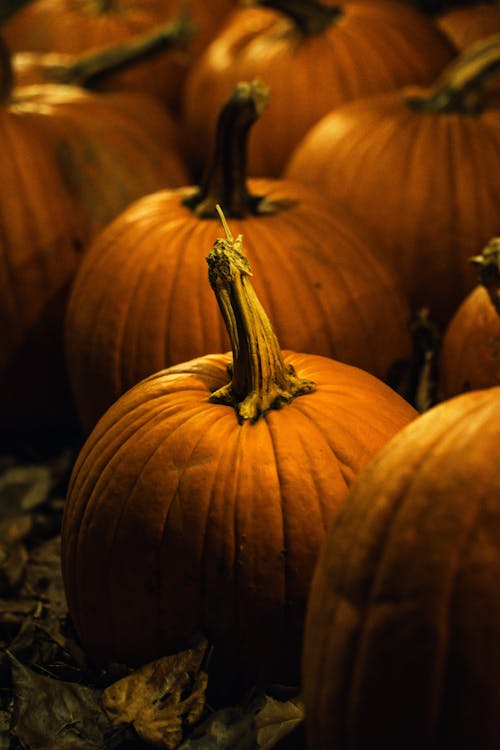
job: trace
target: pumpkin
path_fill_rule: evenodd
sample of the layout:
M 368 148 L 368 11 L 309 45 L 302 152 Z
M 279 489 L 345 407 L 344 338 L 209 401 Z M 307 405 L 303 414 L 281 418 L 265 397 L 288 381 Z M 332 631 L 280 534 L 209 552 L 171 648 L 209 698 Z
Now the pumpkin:
M 490 35 L 500 33 L 500 4 L 496 2 L 477 2 L 461 7 L 451 7 L 436 17 L 436 21 L 439 27 L 447 34 L 458 49 L 463 50 Z
M 453 47 L 426 17 L 415 9 L 389 0 L 373 2 L 352 2 L 331 7 L 309 0 L 261 0 L 258 7 L 243 8 L 233 14 L 200 58 L 193 64 L 186 81 L 184 95 L 184 116 L 188 145 L 186 149 L 194 175 L 199 173 L 206 151 L 210 146 L 217 114 L 221 105 L 238 81 L 258 78 L 268 85 L 272 93 L 272 102 L 252 136 L 249 151 L 249 174 L 256 176 L 280 176 L 291 151 L 313 124 L 335 106 L 358 97 L 399 87 L 407 83 L 429 83 L 453 57 Z
M 314 572 L 307 611 L 303 656 L 303 684 L 309 749 L 383 748 L 387 750 L 440 748 L 496 750 L 500 743 L 499 713 L 500 651 L 500 465 L 498 461 L 500 387 L 462 394 L 429 410 L 391 439 L 356 480 L 333 521 Z
M 178 150 L 178 129 L 172 118 L 162 106 L 150 97 L 136 92 L 123 92 L 96 94 L 89 92 L 78 86 L 48 84 L 20 87 L 13 86 L 11 60 L 7 50 L 0 40 L 0 64 L 3 79 L 10 83 L 4 87 L 1 105 L 14 116 L 30 122 L 49 147 L 78 210 L 84 214 L 89 239 L 134 200 L 147 193 L 160 188 L 184 184 L 187 179 L 185 167 Z
M 460 55 L 431 88 L 410 87 L 344 105 L 333 111 L 313 127 L 296 149 L 285 172 L 286 176 L 313 185 L 336 205 L 340 203 L 370 229 L 382 256 L 397 275 L 414 308 L 428 307 L 435 321 L 444 327 L 473 285 L 467 259 L 500 230 L 500 109 L 492 103 L 480 105 L 480 85 L 500 62 L 500 35 Z
M 245 234 L 249 255 L 256 272 L 256 286 L 260 297 L 273 316 L 277 332 L 287 348 L 335 357 L 385 378 L 394 362 L 410 357 L 409 308 L 388 270 L 377 260 L 369 242 L 343 212 L 334 214 L 314 191 L 289 181 L 264 179 L 245 180 L 245 145 L 247 134 L 267 102 L 267 90 L 258 82 L 240 83 L 221 110 L 214 155 L 201 186 L 158 191 L 135 202 L 100 233 L 86 253 L 73 286 L 66 318 L 66 345 L 68 369 L 77 408 L 86 431 L 90 430 L 104 411 L 127 389 L 156 370 L 214 351 L 225 351 L 230 345 L 215 302 L 199 270 L 205 247 L 211 245 L 218 230 L 217 203 L 234 222 L 235 231 Z
M 363 371 L 320 356 L 280 350 L 276 336 L 251 284 L 251 270 L 242 248 L 242 238 L 233 239 L 228 229 L 228 239 L 216 241 L 208 259 L 210 284 L 215 293 L 231 342 L 232 354 L 212 354 L 163 370 L 138 383 L 109 408 L 88 438 L 76 462 L 69 487 L 62 528 L 62 567 L 70 614 L 84 648 L 97 665 L 117 661 L 133 665 L 180 648 L 202 631 L 247 674 L 259 679 L 297 680 L 305 599 L 314 562 L 326 528 L 355 474 L 390 436 L 416 416 L 415 410 L 389 387 Z
M 86 233 L 81 218 L 72 203 L 54 161 L 50 157 L 50 147 L 32 123 L 7 108 L 0 108 L 0 291 L 0 435 L 11 447 L 13 437 L 63 429 L 76 420 L 71 405 L 65 372 L 62 339 L 62 325 L 68 289 L 80 258 Z M 0 65 L 0 95 L 9 88 L 9 81 L 3 79 Z
M 147 63 L 160 57 L 176 56 L 192 34 L 192 26 L 187 16 L 183 15 L 168 23 L 156 26 L 151 30 L 121 42 L 78 53 L 28 51 L 18 52 L 11 57 L 16 85 L 23 86 L 44 83 L 60 83 L 83 86 L 94 91 L 139 91 L 149 94 L 158 99 L 166 106 L 174 108 L 180 81 L 179 75 L 165 70 L 164 62 L 156 66 Z
M 184 6 L 181 0 L 38 0 L 21 9 L 4 24 L 2 31 L 11 51 L 61 52 L 74 54 L 86 52 L 125 41 L 151 31 L 154 27 L 175 17 Z M 133 70 L 116 76 L 114 82 L 119 80 L 124 86 L 136 85 L 146 74 L 150 80 L 154 79 L 171 107 L 175 105 L 190 62 L 188 55 L 159 55 L 141 63 Z M 189 13 L 193 19 L 196 30 L 188 46 L 189 55 L 197 56 L 211 38 L 233 4 L 233 0 L 210 0 L 209 4 L 202 0 L 194 0 L 189 5 Z
M 472 260 L 479 268 L 479 284 L 469 294 L 457 310 L 443 336 L 440 358 L 440 387 L 443 398 L 449 398 L 465 391 L 500 385 L 500 239 L 494 237 L 479 256 L 475 256 Z

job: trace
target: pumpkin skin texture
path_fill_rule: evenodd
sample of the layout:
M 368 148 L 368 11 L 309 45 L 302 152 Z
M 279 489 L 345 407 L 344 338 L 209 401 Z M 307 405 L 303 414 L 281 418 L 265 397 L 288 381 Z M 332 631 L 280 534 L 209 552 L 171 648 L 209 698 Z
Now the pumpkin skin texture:
M 0 172 L 2 176 L 0 190 L 0 434 L 12 446 L 12 436 L 64 428 L 76 420 L 71 404 L 65 370 L 62 341 L 62 326 L 68 290 L 80 258 L 85 232 L 55 165 L 49 155 L 50 147 L 31 124 L 0 108 Z
M 219 231 L 216 219 L 198 217 L 181 202 L 196 191 L 194 187 L 155 193 L 133 204 L 95 239 L 84 257 L 73 286 L 66 316 L 65 334 L 68 369 L 76 406 L 85 430 L 89 431 L 105 410 L 127 389 L 154 371 L 210 352 L 227 350 L 229 342 L 215 302 L 202 273 L 205 248 L 210 246 Z M 231 219 L 234 232 L 244 234 L 249 259 L 256 274 L 255 285 L 261 299 L 273 318 L 275 329 L 286 347 L 335 357 L 385 378 L 393 362 L 410 358 L 409 308 L 388 270 L 376 259 L 375 252 L 347 219 L 334 215 L 312 190 L 286 180 L 248 180 L 251 192 L 277 204 L 290 200 L 292 207 L 274 214 Z
M 183 109 L 187 141 L 186 153 L 193 174 L 198 175 L 203 164 L 204 156 L 212 141 L 214 125 L 220 106 L 238 81 L 260 79 L 271 89 L 272 98 L 268 108 L 252 134 L 248 157 L 248 169 L 251 176 L 280 176 L 292 150 L 315 122 L 338 104 L 363 96 L 396 88 L 409 83 L 429 83 L 453 57 L 453 48 L 428 19 L 414 9 L 400 3 L 381 0 L 377 2 L 354 2 L 339 6 L 341 15 L 322 32 L 305 34 L 284 13 L 268 8 L 243 8 L 234 12 L 214 40 L 191 68 L 185 84 Z
M 314 185 L 331 201 L 348 207 L 352 214 L 371 231 L 381 255 L 397 275 L 414 308 L 428 307 L 434 319 L 443 326 L 447 324 L 458 306 L 474 285 L 468 262 L 470 256 L 500 230 L 500 108 L 490 105 L 475 113 L 423 111 L 410 105 L 411 101 L 425 100 L 431 93 L 417 87 L 408 87 L 402 90 L 356 101 L 334 110 L 313 127 L 294 152 L 285 173 L 288 178 Z
M 314 562 L 326 528 L 355 474 L 388 438 L 417 415 L 415 410 L 391 389 L 363 371 L 318 356 L 281 351 L 273 332 L 248 279 L 248 262 L 244 259 L 243 273 L 225 253 L 212 281 L 225 321 L 230 321 L 233 355 L 208 355 L 154 374 L 129 390 L 106 412 L 86 442 L 74 467 L 63 522 L 62 566 L 71 616 L 84 647 L 98 664 L 117 660 L 133 665 L 184 646 L 200 630 L 259 679 L 280 679 L 294 684 L 298 678 L 305 599 Z M 230 283 L 220 281 L 221 269 L 231 274 Z M 221 245 L 235 250 L 241 238 Z M 228 366 L 232 360 L 234 376 L 228 380 Z
M 340 750 L 383 747 L 387 750 L 478 747 L 493 750 L 500 744 L 500 729 L 496 720 L 500 706 L 500 600 L 497 593 L 500 570 L 500 475 L 498 463 L 500 387 L 466 393 L 429 410 L 393 438 L 358 477 L 331 526 L 315 570 L 308 607 L 304 640 L 303 679 L 309 749 L 336 747 Z

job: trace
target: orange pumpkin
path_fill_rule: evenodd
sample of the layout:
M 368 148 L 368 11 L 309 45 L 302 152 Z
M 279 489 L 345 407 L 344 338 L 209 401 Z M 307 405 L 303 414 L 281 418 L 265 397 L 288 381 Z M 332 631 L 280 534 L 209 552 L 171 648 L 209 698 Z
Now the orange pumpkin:
M 174 70 L 179 64 L 177 58 L 192 33 L 192 24 L 185 15 L 126 40 L 83 52 L 22 51 L 12 55 L 12 62 L 17 87 L 42 83 L 62 83 L 70 85 L 80 85 L 95 91 L 138 91 L 149 94 L 158 99 L 165 105 L 174 109 L 181 81 L 180 74 Z M 168 59 L 172 60 L 173 71 L 166 70 Z
M 388 439 L 417 413 L 389 387 L 361 370 L 315 355 L 282 351 L 250 281 L 251 270 L 242 250 L 242 238 L 225 240 L 217 240 L 208 258 L 209 277 L 229 333 L 233 354 L 210 354 L 154 374 L 129 390 L 105 413 L 86 442 L 74 467 L 65 508 L 62 535 L 62 566 L 71 617 L 86 651 L 99 665 L 115 661 L 136 664 L 182 647 L 200 630 L 252 674 L 260 679 L 297 680 L 304 609 L 311 572 L 327 527 L 355 474 Z
M 0 317 L 0 438 L 5 438 L 11 449 L 13 436 L 66 428 L 74 418 L 66 380 L 62 342 L 62 325 L 68 289 L 79 261 L 86 232 L 50 155 L 50 146 L 31 123 L 6 108 L 0 108 Z
M 393 89 L 408 83 L 429 83 L 453 57 L 453 47 L 432 23 L 415 9 L 398 2 L 383 0 L 371 2 L 353 2 L 331 7 L 309 0 L 263 0 L 258 7 L 243 8 L 233 14 L 218 35 L 192 67 L 186 81 L 184 97 L 184 116 L 187 134 L 187 157 L 195 174 L 199 173 L 212 139 L 215 122 L 221 105 L 238 81 L 258 78 L 268 85 L 272 93 L 270 106 L 252 135 L 249 151 L 249 174 L 256 176 L 280 176 L 291 151 L 312 125 L 337 104 L 373 93 Z
M 496 750 L 500 744 L 500 729 L 497 719 L 500 708 L 500 481 L 499 444 L 500 387 L 466 393 L 431 409 L 392 438 L 356 480 L 332 524 L 315 569 L 307 611 L 303 657 L 303 684 L 309 750 L 384 748 L 388 750 L 440 748 Z
M 149 31 L 160 23 L 164 23 L 178 15 L 184 7 L 182 0 L 38 0 L 21 9 L 4 24 L 2 31 L 11 51 L 27 51 L 80 53 L 122 42 Z M 209 41 L 233 4 L 234 0 L 193 0 L 189 5 L 189 12 L 196 26 L 196 31 L 189 46 L 190 54 L 197 55 Z M 180 84 L 187 70 L 188 58 L 180 56 L 176 59 L 170 56 L 162 56 L 144 63 L 143 67 L 155 70 L 157 75 L 176 79 Z M 129 80 L 136 74 L 126 73 Z
M 461 7 L 451 7 L 436 18 L 438 26 L 447 34 L 458 49 L 462 50 L 491 35 L 500 33 L 500 2 L 475 2 Z
M 500 64 L 500 35 L 460 56 L 431 89 L 411 87 L 344 105 L 323 118 L 308 134 L 294 152 L 286 171 L 286 176 L 313 185 L 336 205 L 340 203 L 370 229 L 382 256 L 398 276 L 415 309 L 426 306 L 435 320 L 444 326 L 473 285 L 467 260 L 493 236 L 500 232 L 500 109 L 492 103 L 480 105 L 480 85 Z
M 0 74 L 5 82 L 0 104 L 10 115 L 30 123 L 49 147 L 78 210 L 84 214 L 89 239 L 134 200 L 154 190 L 184 184 L 187 179 L 186 169 L 178 151 L 178 129 L 172 118 L 162 106 L 147 95 L 131 92 L 94 94 L 77 86 L 45 84 L 15 88 L 12 82 L 13 75 L 10 55 L 0 38 Z
M 199 269 L 207 246 L 211 244 L 219 228 L 215 206 L 220 202 L 226 214 L 234 219 L 235 230 L 244 234 L 256 276 L 257 292 L 273 316 L 278 334 L 287 348 L 335 357 L 385 378 L 393 362 L 410 357 L 409 310 L 390 273 L 375 257 L 375 251 L 343 212 L 334 214 L 315 192 L 296 183 L 269 179 L 245 181 L 245 142 L 248 131 L 267 101 L 267 93 L 260 83 L 239 84 L 221 112 L 215 154 L 202 186 L 157 192 L 137 201 L 101 232 L 87 252 L 73 287 L 66 319 L 67 363 L 77 406 L 85 429 L 91 429 L 101 414 L 127 389 L 156 370 L 214 351 L 226 351 L 229 343 L 213 297 Z
M 469 294 L 457 310 L 445 332 L 443 338 L 440 359 L 440 390 L 443 398 L 449 398 L 465 391 L 500 385 L 500 239 L 496 238 L 491 241 L 479 256 L 472 259 L 479 268 L 479 279 L 481 283 Z

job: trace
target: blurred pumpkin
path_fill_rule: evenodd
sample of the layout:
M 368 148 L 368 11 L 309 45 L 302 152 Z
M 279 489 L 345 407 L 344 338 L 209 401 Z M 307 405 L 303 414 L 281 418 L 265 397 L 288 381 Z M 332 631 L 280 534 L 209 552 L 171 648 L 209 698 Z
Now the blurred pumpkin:
M 71 201 L 59 172 L 50 154 L 50 146 L 32 123 L 7 107 L 0 107 L 0 116 L 0 332 L 0 438 L 12 446 L 12 437 L 65 429 L 75 420 L 66 380 L 62 341 L 62 325 L 68 289 L 79 261 L 86 233 L 81 217 Z M 10 88 L 10 81 L 2 77 L 7 71 L 0 66 L 0 101 Z
M 235 231 L 244 233 L 256 275 L 257 292 L 273 316 L 277 332 L 287 348 L 335 357 L 385 378 L 394 362 L 410 356 L 409 308 L 390 273 L 376 258 L 371 245 L 344 212 L 333 213 L 315 192 L 294 182 L 260 178 L 246 182 L 245 157 L 247 134 L 267 102 L 267 90 L 258 82 L 240 83 L 221 110 L 214 154 L 201 186 L 159 191 L 136 202 L 100 233 L 86 254 L 73 287 L 66 319 L 67 362 L 75 400 L 85 429 L 90 430 L 103 412 L 126 390 L 154 371 L 214 351 L 225 351 L 229 344 L 216 304 L 200 270 L 205 246 L 210 246 L 218 230 L 217 203 L 234 222 Z
M 0 105 L 14 117 L 30 122 L 48 145 L 77 208 L 85 218 L 88 240 L 137 198 L 154 190 L 185 184 L 188 176 L 178 149 L 179 130 L 167 110 L 149 96 L 136 92 L 123 92 L 94 94 L 78 86 L 47 84 L 19 87 L 14 86 L 11 58 L 7 49 L 0 38 L 0 74 L 5 82 Z
M 462 50 L 491 35 L 500 33 L 500 2 L 474 2 L 461 7 L 452 7 L 436 17 L 437 25 L 449 36 L 457 49 Z
M 323 357 L 280 350 L 275 334 L 250 282 L 251 270 L 242 250 L 242 236 L 234 240 L 228 231 L 228 240 L 217 240 L 208 258 L 209 278 L 231 340 L 232 354 L 211 354 L 159 372 L 137 384 L 112 405 L 89 436 L 77 460 L 69 486 L 62 531 L 62 566 L 70 614 L 84 648 L 98 665 L 118 662 L 134 665 L 185 646 L 201 630 L 245 672 L 263 680 L 297 681 L 304 611 L 311 573 L 326 529 L 355 475 L 389 438 L 417 415 L 398 394 L 367 373 Z
M 480 284 L 472 290 L 457 310 L 443 336 L 440 360 L 440 390 L 443 398 L 449 398 L 465 391 L 500 385 L 500 238 L 495 238 L 490 241 L 480 256 L 475 256 L 472 260 L 479 269 Z
M 260 78 L 272 91 L 272 102 L 252 136 L 249 149 L 249 174 L 256 176 L 280 176 L 291 151 L 312 125 L 336 105 L 361 96 L 396 88 L 408 83 L 429 83 L 453 57 L 452 45 L 430 20 L 416 10 L 399 2 L 384 0 L 329 6 L 310 0 L 262 0 L 255 6 L 234 12 L 218 35 L 192 67 L 186 82 L 184 96 L 184 114 L 187 142 L 186 154 L 194 174 L 198 174 L 211 143 L 216 119 L 221 105 L 238 81 Z
M 436 321 L 444 327 L 473 285 L 468 264 L 468 258 L 500 230 L 500 108 L 489 100 L 481 101 L 481 84 L 497 70 L 500 63 L 500 35 L 463 52 L 430 89 L 411 87 L 347 104 L 334 110 L 313 127 L 295 150 L 285 173 L 288 178 L 299 180 L 318 189 L 336 205 L 341 204 L 370 229 L 382 257 L 398 276 L 415 309 L 427 307 Z
M 12 55 L 12 63 L 16 85 L 23 86 L 41 83 L 63 83 L 69 85 L 79 85 L 95 91 L 138 91 L 152 95 L 175 112 L 177 99 L 182 80 L 178 72 L 167 70 L 168 59 L 173 60 L 172 66 L 179 66 L 177 59 L 192 34 L 192 25 L 186 14 L 165 24 L 157 25 L 148 31 L 121 42 L 113 43 L 83 52 L 22 51 Z
M 382 748 L 386 750 L 442 748 L 496 750 L 500 744 L 500 729 L 497 719 L 500 708 L 500 464 L 498 460 L 500 393 L 500 387 L 466 393 L 430 409 L 392 438 L 357 478 L 332 523 L 314 573 L 307 612 L 303 656 L 303 684 L 309 750 Z

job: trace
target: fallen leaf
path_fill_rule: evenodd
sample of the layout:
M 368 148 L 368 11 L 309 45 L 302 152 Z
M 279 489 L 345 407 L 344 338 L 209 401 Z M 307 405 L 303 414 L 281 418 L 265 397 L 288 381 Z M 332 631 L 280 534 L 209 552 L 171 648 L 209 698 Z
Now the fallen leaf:
M 71 750 L 103 750 L 115 747 L 121 739 L 100 706 L 100 691 L 80 684 L 67 682 L 41 675 L 27 668 L 8 652 L 11 669 L 13 688 L 13 708 L 11 726 L 11 732 L 19 741 L 23 747 L 33 750 L 44 748 L 67 748 Z
M 257 739 L 257 732 L 255 722 L 254 713 L 239 707 L 231 707 L 216 711 L 205 721 L 197 727 L 188 739 L 180 745 L 179 750 L 258 750 Z
M 273 747 L 283 738 L 288 735 L 300 725 L 301 725 L 304 719 L 304 706 L 302 700 L 298 698 L 286 701 L 280 701 L 266 695 L 263 706 L 256 712 L 255 721 L 257 732 L 257 742 L 259 750 L 269 750 Z
M 201 668 L 207 649 L 207 641 L 202 641 L 196 648 L 161 658 L 142 667 L 104 690 L 102 700 L 104 710 L 115 725 L 131 725 L 144 741 L 162 748 L 173 750 L 182 742 L 185 727 L 194 725 L 201 717 L 204 709 L 207 680 L 206 672 Z

